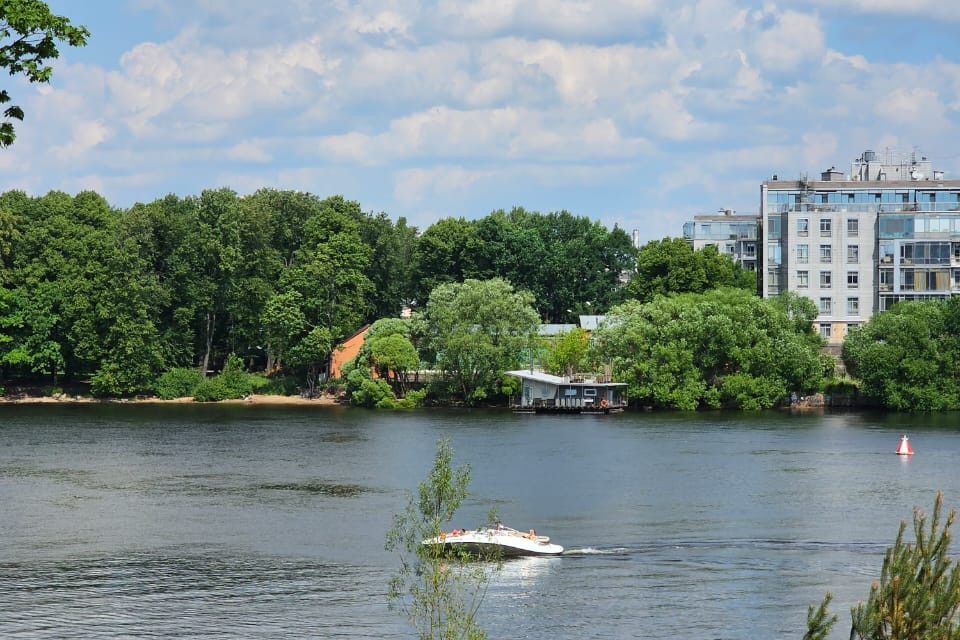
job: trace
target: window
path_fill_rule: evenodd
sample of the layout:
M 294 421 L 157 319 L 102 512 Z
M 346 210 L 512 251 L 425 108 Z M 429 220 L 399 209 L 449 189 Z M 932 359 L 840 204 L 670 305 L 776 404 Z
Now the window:
M 820 253 L 820 262 L 825 263 L 832 263 L 832 249 L 831 245 L 820 245 L 819 249 Z
M 584 388 L 583 393 L 584 397 L 594 397 L 598 394 L 595 388 Z
M 805 244 L 798 244 L 796 247 L 796 253 L 797 263 L 802 264 L 808 263 L 809 257 L 809 245 Z
M 824 237 L 828 237 L 832 235 L 832 221 L 829 219 L 821 219 L 819 224 L 820 226 L 820 236 Z
M 819 333 L 822 338 L 827 339 L 831 338 L 831 325 L 826 323 L 821 323 L 819 326 Z
M 859 315 L 859 298 L 853 297 L 847 299 L 847 315 Z
M 797 221 L 797 232 L 798 236 L 808 236 L 809 222 L 807 218 L 798 218 Z
M 849 237 L 857 237 L 859 230 L 859 220 L 855 218 L 848 218 L 847 221 L 847 233 Z
M 807 288 L 809 285 L 809 271 L 797 271 L 797 288 Z
M 893 264 L 894 248 L 894 242 L 879 242 L 879 252 L 880 258 L 879 260 L 881 264 Z
M 859 245 L 847 245 L 847 262 L 855 264 L 859 262 Z
M 859 288 L 859 272 L 851 271 L 847 273 L 847 284 L 848 288 Z
M 820 271 L 820 288 L 831 288 L 832 284 L 832 275 L 830 271 Z
M 820 314 L 829 315 L 832 311 L 832 299 L 828 297 L 821 297 L 819 300 L 819 304 L 818 306 Z
M 893 284 L 893 271 L 888 269 L 883 269 L 879 271 L 879 289 L 882 291 L 888 291 L 892 290 Z
M 779 242 L 768 243 L 767 260 L 768 265 L 781 265 L 781 254 L 782 248 Z

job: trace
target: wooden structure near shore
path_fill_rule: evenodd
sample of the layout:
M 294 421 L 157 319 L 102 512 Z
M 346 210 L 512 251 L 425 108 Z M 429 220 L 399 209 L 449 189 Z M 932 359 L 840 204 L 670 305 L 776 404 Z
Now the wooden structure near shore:
M 575 375 L 571 376 L 558 376 L 535 370 L 506 371 L 506 374 L 521 379 L 521 392 L 518 402 L 511 402 L 511 410 L 520 413 L 541 413 L 606 414 L 624 411 L 628 403 L 623 392 L 627 385 L 598 376 Z

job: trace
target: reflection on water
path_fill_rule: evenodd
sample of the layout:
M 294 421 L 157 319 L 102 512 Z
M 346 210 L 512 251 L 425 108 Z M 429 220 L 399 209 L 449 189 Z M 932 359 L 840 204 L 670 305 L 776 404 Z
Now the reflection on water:
M 807 607 L 833 590 L 842 634 L 847 607 L 865 596 L 901 519 L 909 518 L 914 504 L 929 509 L 936 489 L 944 490 L 949 506 L 960 502 L 960 478 L 954 471 L 960 437 L 949 416 L 728 414 L 639 414 L 561 419 L 486 411 L 379 412 L 251 407 L 183 406 L 0 407 L 0 637 L 46 638 L 131 637 L 411 637 L 406 623 L 386 606 L 385 591 L 399 560 L 383 551 L 384 534 L 429 467 L 438 437 L 451 437 L 459 461 L 472 464 L 472 495 L 457 517 L 457 527 L 483 523 L 492 505 L 506 523 L 536 529 L 567 548 L 561 557 L 506 560 L 490 586 L 482 616 L 492 638 L 795 638 L 801 636 Z M 918 454 L 908 460 L 892 454 L 901 433 L 908 433 Z

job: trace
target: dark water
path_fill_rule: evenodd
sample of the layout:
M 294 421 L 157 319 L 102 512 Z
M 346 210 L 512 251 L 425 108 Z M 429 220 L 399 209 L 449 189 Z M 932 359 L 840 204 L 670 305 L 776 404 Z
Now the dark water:
M 455 525 L 474 526 L 493 505 L 506 523 L 547 533 L 572 552 L 559 558 L 508 561 L 485 602 L 484 622 L 492 638 L 801 638 L 807 606 L 832 589 L 841 619 L 834 637 L 847 638 L 849 605 L 864 597 L 900 522 L 916 504 L 930 510 L 936 489 L 943 489 L 949 506 L 960 503 L 960 415 L 932 416 L 735 414 L 633 414 L 605 417 L 536 417 L 497 412 L 378 413 L 337 409 L 280 409 L 271 407 L 111 406 L 40 407 L 4 406 L 0 408 L 0 638 L 185 637 L 195 638 L 412 637 L 410 629 L 385 603 L 386 582 L 398 562 L 382 548 L 389 520 L 428 471 L 438 436 L 451 437 L 459 460 L 473 465 L 472 498 Z M 901 432 L 909 433 L 917 455 L 907 461 L 892 454 Z

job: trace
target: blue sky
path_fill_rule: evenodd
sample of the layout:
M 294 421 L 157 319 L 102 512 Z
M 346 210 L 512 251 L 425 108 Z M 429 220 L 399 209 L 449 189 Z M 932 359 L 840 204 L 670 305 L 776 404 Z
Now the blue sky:
M 472 218 L 515 205 L 546 212 L 562 208 L 640 233 L 644 239 L 680 234 L 685 218 L 724 207 L 755 212 L 762 180 L 775 173 L 788 178 L 836 165 L 844 170 L 863 149 L 923 152 L 950 177 L 960 177 L 960 153 L 953 144 L 960 118 L 959 4 L 937 0 L 794 0 L 786 2 L 617 0 L 346 1 L 282 0 L 53 0 L 50 7 L 92 30 L 88 47 L 63 51 L 50 86 L 7 84 L 27 113 L 15 146 L 0 153 L 4 186 L 29 192 L 97 190 L 118 206 L 225 185 L 245 194 L 265 186 L 348 196 L 369 210 L 405 217 L 422 228 L 450 214 Z

